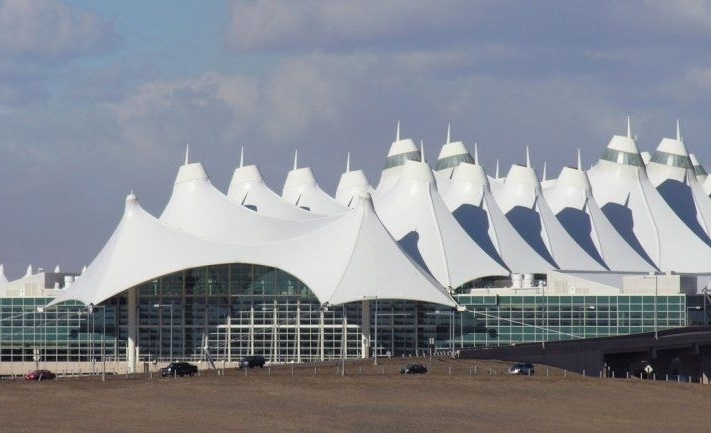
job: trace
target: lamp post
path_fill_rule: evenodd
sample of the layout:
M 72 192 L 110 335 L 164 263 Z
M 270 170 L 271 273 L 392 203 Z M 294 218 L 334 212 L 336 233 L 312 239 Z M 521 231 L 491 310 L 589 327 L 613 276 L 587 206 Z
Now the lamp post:
M 178 306 L 177 304 L 171 304 L 154 304 L 154 307 L 159 309 L 164 308 L 168 308 L 170 311 L 170 334 L 169 355 L 171 362 L 173 358 L 173 307 Z
M 374 365 L 378 365 L 377 358 L 377 348 L 378 326 L 378 299 L 379 298 L 375 297 L 375 320 L 374 341 Z
M 101 342 L 102 373 L 102 381 L 105 381 L 106 375 L 105 347 L 106 329 L 106 312 L 105 305 L 98 306 L 91 303 L 87 308 L 87 310 L 90 315 L 92 319 L 92 329 L 93 327 L 93 323 L 95 320 L 94 315 L 95 309 L 99 308 L 102 309 L 102 326 L 101 333 L 102 337 Z M 93 350 L 93 343 L 92 345 L 92 352 Z
M 454 311 L 442 312 L 436 309 L 434 313 L 429 313 L 429 315 L 433 315 L 439 318 L 440 314 L 445 315 L 445 313 L 448 318 L 448 328 L 450 347 L 451 357 L 455 358 L 454 332 Z M 435 331 L 436 333 L 437 322 L 435 319 Z

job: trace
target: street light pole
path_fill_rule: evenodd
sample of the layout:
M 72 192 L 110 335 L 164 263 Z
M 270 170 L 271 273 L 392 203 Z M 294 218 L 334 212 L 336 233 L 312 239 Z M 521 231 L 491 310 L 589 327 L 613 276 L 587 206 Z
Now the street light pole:
M 378 323 L 378 299 L 376 295 L 375 300 L 375 321 L 374 342 L 374 365 L 378 365 L 377 356 L 378 356 L 377 351 Z
M 169 338 L 170 336 L 169 352 L 170 362 L 173 358 L 173 307 L 177 306 L 174 304 L 154 304 L 154 308 L 169 308 L 170 312 L 170 328 Z M 162 342 L 161 345 L 162 348 Z

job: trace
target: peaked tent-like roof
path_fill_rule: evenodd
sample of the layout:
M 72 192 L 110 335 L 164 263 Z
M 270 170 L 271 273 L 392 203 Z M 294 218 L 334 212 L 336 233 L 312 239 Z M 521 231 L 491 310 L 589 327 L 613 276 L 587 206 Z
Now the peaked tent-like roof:
M 141 208 L 135 195 L 127 196 L 124 214 L 115 231 L 92 263 L 70 288 L 63 291 L 49 305 L 71 300 L 97 304 L 129 288 L 158 277 L 182 270 L 203 266 L 227 263 L 249 263 L 275 267 L 293 275 L 309 287 L 320 302 L 334 305 L 361 300 L 365 297 L 376 297 L 380 299 L 403 299 L 456 306 L 449 293 L 400 250 L 377 219 L 369 197 L 364 197 L 357 208 L 336 218 L 328 225 L 307 235 L 278 242 L 248 245 L 202 238 L 170 227 L 150 215 Z
M 282 199 L 288 203 L 319 215 L 333 215 L 341 213 L 349 209 L 343 206 L 322 190 L 317 183 L 313 173 L 310 168 L 296 168 L 296 161 L 294 169 L 289 172 L 282 191 Z
M 494 193 L 494 198 L 513 226 L 535 251 L 545 259 L 553 262 L 562 270 L 583 270 L 587 271 L 604 270 L 604 266 L 597 262 L 578 245 L 568 234 L 549 207 L 544 197 L 535 171 L 530 165 L 530 159 L 527 154 L 527 166 L 513 165 L 505 179 L 503 186 Z
M 289 220 L 275 218 L 254 212 L 229 199 L 212 185 L 202 163 L 190 163 L 180 167 L 173 189 L 172 195 L 160 218 L 162 222 L 175 228 L 207 238 L 245 244 L 276 241 L 296 237 L 319 228 L 325 224 L 318 219 L 306 220 Z
M 412 139 L 400 139 L 400 124 L 398 123 L 395 141 L 391 145 L 381 175 L 379 182 L 376 188 L 377 194 L 383 193 L 395 184 L 398 180 L 406 161 L 410 160 L 415 161 L 422 161 L 422 155 L 419 148 L 417 147 Z
M 677 125 L 677 139 L 664 138 L 652 155 L 646 166 L 646 171 L 650 181 L 682 222 L 695 234 L 707 244 L 711 246 L 711 201 L 697 180 L 693 165 L 689 157 L 687 149 L 681 137 L 678 122 Z
M 352 208 L 356 206 L 358 201 L 358 196 L 362 193 L 370 193 L 374 192 L 373 188 L 371 187 L 365 174 L 362 170 L 350 171 L 350 154 L 348 154 L 346 167 L 346 171 L 342 174 L 338 184 L 335 196 L 336 201 L 342 205 Z
M 234 201 L 261 214 L 277 218 L 296 220 L 306 220 L 319 218 L 319 216 L 300 208 L 294 206 L 286 202 L 266 185 L 260 172 L 256 165 L 239 166 L 234 172 L 228 190 L 227 196 Z
M 553 212 L 571 237 L 592 257 L 612 271 L 628 271 L 647 272 L 655 270 L 654 266 L 641 257 L 620 235 L 605 216 L 595 201 L 587 175 L 581 168 L 580 159 L 577 169 L 570 167 L 564 167 L 554 185 L 543 192 L 548 204 Z
M 639 153 L 636 141 L 628 133 L 627 137 L 614 135 L 601 158 L 587 173 L 595 199 L 605 215 L 620 234 L 641 256 L 646 257 L 662 271 L 691 272 L 706 272 L 711 261 L 711 249 L 681 221 L 648 179 L 643 161 Z
M 428 269 L 433 276 L 444 286 L 456 288 L 467 282 L 486 276 L 508 275 L 509 271 L 491 257 L 470 239 L 447 208 L 437 192 L 433 175 L 427 163 L 409 160 L 405 163 L 396 183 L 385 192 L 375 197 L 375 205 L 378 215 L 390 233 L 413 259 Z
M 489 187 L 489 182 L 482 165 L 460 162 L 458 166 L 452 170 L 451 179 L 440 179 L 438 186 L 449 184 L 440 194 L 444 202 L 462 227 L 475 242 L 486 252 L 494 258 L 500 257 L 508 268 L 515 273 L 543 273 L 556 267 L 540 256 L 520 235 L 514 228 L 496 203 Z

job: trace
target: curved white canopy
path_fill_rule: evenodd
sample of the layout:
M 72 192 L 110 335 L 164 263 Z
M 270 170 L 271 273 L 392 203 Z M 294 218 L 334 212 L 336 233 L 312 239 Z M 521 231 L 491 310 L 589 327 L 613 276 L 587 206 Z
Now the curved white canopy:
M 365 173 L 361 170 L 350 171 L 350 154 L 348 154 L 346 167 L 346 171 L 342 174 L 337 187 L 335 196 L 335 200 L 342 205 L 352 208 L 356 206 L 358 200 L 357 197 L 363 193 L 373 193 L 374 191 L 369 183 Z
M 639 255 L 632 248 L 620 235 L 601 211 L 592 195 L 591 187 L 585 171 L 569 167 L 564 167 L 554 185 L 543 192 L 548 204 L 553 212 L 571 237 L 592 257 L 612 271 L 631 271 L 646 272 L 656 270 L 653 266 Z
M 325 224 L 318 219 L 306 220 L 291 220 L 279 219 L 260 214 L 246 208 L 230 200 L 212 185 L 202 163 L 191 163 L 180 167 L 174 186 L 172 196 L 159 219 L 164 223 L 178 229 L 206 238 L 245 244 L 276 241 L 296 237 L 317 229 Z
M 649 179 L 663 198 L 683 223 L 695 234 L 707 244 L 711 246 L 711 201 L 694 173 L 694 168 L 686 147 L 681 139 L 678 130 L 678 139 L 664 138 L 653 154 L 646 168 Z
M 195 267 L 226 263 L 249 263 L 276 267 L 295 276 L 308 286 L 321 303 L 339 304 L 361 300 L 365 297 L 376 297 L 380 299 L 405 299 L 454 306 L 454 302 L 448 292 L 407 257 L 383 228 L 373 210 L 370 198 L 364 197 L 357 208 L 334 219 L 321 229 L 300 237 L 277 242 L 248 245 L 202 238 L 170 227 L 150 215 L 141 208 L 135 196 L 131 194 L 127 198 L 124 214 L 115 231 L 92 263 L 70 288 L 62 292 L 50 305 L 72 299 L 97 304 L 129 288 L 163 275 Z
M 433 175 L 427 163 L 409 160 L 405 163 L 396 183 L 389 189 L 375 197 L 375 204 L 378 215 L 388 230 L 398 242 L 418 263 L 423 264 L 442 285 L 454 288 L 468 282 L 485 276 L 508 275 L 509 271 L 482 250 L 477 244 L 472 241 L 447 208 L 436 190 Z
M 515 273 L 543 273 L 556 267 L 545 260 L 523 239 L 506 218 L 496 202 L 490 190 L 488 179 L 483 167 L 477 164 L 470 164 L 462 161 L 452 172 L 450 181 L 440 179 L 439 186 L 446 182 L 449 186 L 444 189 L 440 188 L 442 199 L 462 227 L 477 244 L 492 257 L 500 257 L 509 269 Z
M 258 168 L 256 165 L 239 166 L 235 171 L 230 183 L 227 196 L 234 201 L 261 214 L 277 218 L 297 220 L 305 220 L 319 218 L 319 216 L 285 202 L 280 196 L 273 191 L 266 185 Z
M 288 173 L 282 192 L 282 198 L 288 203 L 317 214 L 324 215 L 333 215 L 348 211 L 347 207 L 343 206 L 337 202 L 319 187 L 313 174 L 310 168 L 307 167 L 303 168 L 295 168 Z
M 578 245 L 568 234 L 549 207 L 542 193 L 538 179 L 534 169 L 529 166 L 513 165 L 510 170 L 502 187 L 494 193 L 494 197 L 507 218 L 520 234 L 537 253 L 547 260 L 555 263 L 562 270 L 586 270 L 590 271 L 605 270 L 604 266 L 597 262 Z
M 627 143 L 626 149 L 637 149 L 637 145 L 631 137 L 614 136 L 603 156 L 587 173 L 595 199 L 608 219 L 625 240 L 641 255 L 648 257 L 661 271 L 694 272 L 706 272 L 711 261 L 711 249 L 682 222 L 664 200 L 649 180 L 641 156 L 637 153 L 617 151 L 622 141 Z

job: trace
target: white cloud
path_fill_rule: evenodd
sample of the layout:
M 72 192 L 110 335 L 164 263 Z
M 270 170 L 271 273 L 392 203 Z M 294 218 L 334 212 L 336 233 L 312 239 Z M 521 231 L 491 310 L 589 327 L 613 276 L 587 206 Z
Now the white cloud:
M 0 52 L 9 55 L 45 60 L 62 59 L 99 52 L 112 48 L 116 41 L 112 25 L 95 14 L 76 9 L 58 0 L 1 0 L 0 5 Z
M 236 51 L 299 49 L 321 49 L 330 50 L 344 45 L 351 49 L 375 43 L 382 45 L 420 40 L 424 30 L 430 37 L 434 31 L 453 39 L 479 20 L 474 11 L 480 7 L 477 3 L 464 0 L 451 0 L 444 2 L 400 0 L 372 0 L 362 1 L 338 0 L 325 1 L 319 0 L 306 0 L 295 2 L 287 0 L 267 1 L 233 0 L 231 4 L 231 16 L 227 39 L 227 46 Z
M 254 118 L 257 108 L 257 95 L 254 83 L 243 77 L 206 73 L 199 77 L 176 80 L 150 82 L 139 87 L 124 100 L 106 105 L 114 115 L 124 141 L 129 146 L 140 151 L 141 158 L 153 159 L 164 155 L 166 150 L 185 145 L 185 141 L 210 142 L 218 142 L 234 140 Z

